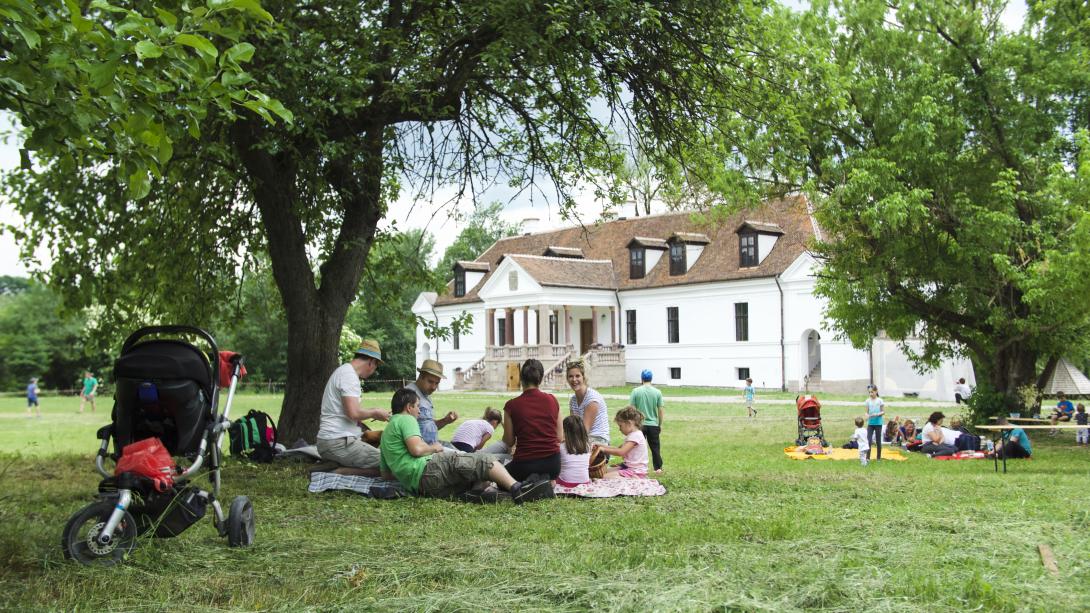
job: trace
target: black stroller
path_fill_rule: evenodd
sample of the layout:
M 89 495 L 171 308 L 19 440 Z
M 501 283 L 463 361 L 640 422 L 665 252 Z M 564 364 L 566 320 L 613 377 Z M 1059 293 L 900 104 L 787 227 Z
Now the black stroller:
M 219 501 L 221 439 L 229 424 L 227 417 L 242 370 L 242 356 L 225 352 L 222 357 L 213 339 L 205 330 L 187 326 L 156 326 L 139 329 L 127 338 L 114 367 L 115 390 L 112 422 L 96 433 L 101 442 L 95 464 L 104 478 L 99 485 L 98 500 L 75 513 L 64 528 L 62 543 L 65 556 L 85 564 L 112 565 L 122 561 L 135 547 L 137 536 L 151 531 L 156 537 L 174 537 L 204 516 L 209 505 L 213 508 L 213 522 L 221 536 L 227 536 L 230 546 L 249 546 L 254 539 L 254 516 L 251 501 L 243 495 L 235 498 L 226 517 Z M 125 446 L 141 441 L 158 447 L 153 437 L 161 440 L 160 455 L 167 460 L 163 480 L 128 471 L 113 475 L 103 467 L 107 456 L 120 463 Z M 207 470 L 212 492 L 198 488 L 190 479 L 204 466 Z M 219 386 L 229 381 L 229 391 L 222 414 L 217 411 Z M 198 339 L 209 345 L 210 352 L 203 352 L 185 339 Z M 177 467 L 168 455 L 188 463 L 188 468 Z M 114 453 L 107 453 L 111 437 L 114 442 Z

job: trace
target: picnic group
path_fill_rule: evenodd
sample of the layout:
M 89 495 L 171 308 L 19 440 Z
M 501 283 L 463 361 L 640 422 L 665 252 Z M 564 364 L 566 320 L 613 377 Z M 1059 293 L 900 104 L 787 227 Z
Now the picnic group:
M 993 444 L 970 432 L 960 417 L 952 417 L 947 428 L 945 414 L 941 411 L 932 412 L 921 427 L 912 419 L 902 419 L 898 416 L 885 420 L 885 405 L 876 387 L 870 386 L 865 404 L 866 415 L 854 418 L 855 430 L 845 447 L 859 450 L 860 463 L 866 466 L 875 451 L 875 460 L 881 460 L 883 444 L 900 446 L 909 451 L 924 453 L 932 457 L 952 457 L 968 452 L 978 453 L 984 448 L 1002 458 L 1029 458 L 1032 454 L 1032 445 L 1024 429 L 1009 424 L 1008 417 L 999 417 L 996 425 L 1012 427 L 1002 430 L 999 440 Z M 1090 444 L 1090 427 L 1085 407 L 1082 403 L 1075 405 L 1060 391 L 1057 404 L 1049 419 L 1053 427 L 1061 422 L 1073 422 L 1084 427 L 1076 429 L 1076 444 Z M 969 395 L 959 392 L 957 398 L 959 403 Z M 1053 429 L 1050 434 L 1055 437 L 1057 430 Z M 964 386 L 964 378 L 959 381 Z
M 399 483 L 407 492 L 425 497 L 456 498 L 474 502 L 492 502 L 508 496 L 517 504 L 555 496 L 554 486 L 571 487 L 592 482 L 592 456 L 598 459 L 594 467 L 603 479 L 647 479 L 649 469 L 661 474 L 660 434 L 664 413 L 662 394 L 652 383 L 653 372 L 642 371 L 642 383 L 631 392 L 630 404 L 610 416 L 604 397 L 589 386 L 583 363 L 573 361 L 566 366 L 566 378 L 571 390 L 568 415 L 562 414 L 556 397 L 539 389 L 545 372 L 541 362 L 532 358 L 521 364 L 519 375 L 522 393 L 506 402 L 502 411 L 487 407 L 480 419 L 465 420 L 452 434 L 449 441 L 440 441 L 439 432 L 459 418 L 453 410 L 437 418 L 432 396 L 444 377 L 442 364 L 428 358 L 418 369 L 418 379 L 393 393 L 389 409 L 361 407 L 362 380 L 371 376 L 383 361 L 379 342 L 369 339 L 362 341 L 351 360 L 333 371 L 323 390 L 316 450 L 323 460 L 340 465 L 342 474 L 377 476 Z M 367 442 L 365 420 L 387 421 L 376 446 Z M 611 446 L 611 420 L 624 438 L 619 446 Z M 504 429 L 500 441 L 491 438 L 501 423 Z M 609 456 L 621 459 L 617 465 L 606 466 Z

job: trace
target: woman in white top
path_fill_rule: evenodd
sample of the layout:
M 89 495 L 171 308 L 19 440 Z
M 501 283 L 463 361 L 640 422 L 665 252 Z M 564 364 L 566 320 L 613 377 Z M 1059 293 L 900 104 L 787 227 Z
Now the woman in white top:
M 609 420 L 605 399 L 595 390 L 588 386 L 585 372 L 582 362 L 573 362 L 568 365 L 566 373 L 567 380 L 573 392 L 569 402 L 570 414 L 581 418 L 588 433 L 590 442 L 608 446 L 610 442 Z

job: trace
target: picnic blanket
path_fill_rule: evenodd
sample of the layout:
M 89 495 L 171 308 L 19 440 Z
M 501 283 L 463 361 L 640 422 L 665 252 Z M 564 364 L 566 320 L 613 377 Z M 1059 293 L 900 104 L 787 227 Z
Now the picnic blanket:
M 804 446 L 792 446 L 784 448 L 785 455 L 790 459 L 799 460 L 813 459 L 818 460 L 846 460 L 859 461 L 859 454 L 857 449 L 846 449 L 833 447 L 825 448 L 826 452 L 824 455 L 812 455 L 804 454 Z M 883 447 L 882 454 L 882 460 L 905 461 L 907 458 L 900 450 Z M 872 449 L 872 459 L 876 459 L 876 454 Z
M 399 497 L 408 496 L 408 492 L 398 483 L 384 480 L 380 478 L 354 475 L 344 475 L 326 472 L 316 472 L 311 474 L 308 490 L 311 494 L 333 490 L 349 490 L 367 496 L 374 496 L 372 490 L 376 485 L 381 486 L 383 497 Z
M 655 479 L 620 478 L 616 479 L 599 479 L 572 487 L 566 487 L 555 483 L 554 488 L 554 494 L 590 498 L 605 498 L 621 496 L 661 496 L 666 494 L 666 488 Z
M 993 454 L 983 451 L 967 451 L 960 451 L 953 455 L 937 456 L 932 456 L 932 459 L 939 460 L 964 460 L 987 459 L 991 459 Z

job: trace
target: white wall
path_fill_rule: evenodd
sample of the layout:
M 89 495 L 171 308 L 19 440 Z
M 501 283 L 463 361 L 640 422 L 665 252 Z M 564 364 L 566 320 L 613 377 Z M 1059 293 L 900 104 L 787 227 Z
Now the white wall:
M 482 302 L 436 307 L 434 316 L 430 310 L 419 314 L 433 321 L 437 314 L 439 326 L 447 326 L 464 311 L 473 316 L 472 328 L 460 334 L 458 350 L 453 349 L 453 339 L 440 340 L 424 337 L 423 327 L 417 327 L 416 338 L 416 366 L 420 365 L 426 357 L 421 349 L 427 344 L 431 352 L 430 358 L 439 360 L 443 365 L 446 378 L 440 381 L 440 390 L 451 390 L 454 385 L 454 372 L 456 368 L 467 369 L 484 356 L 487 337 L 487 319 Z

